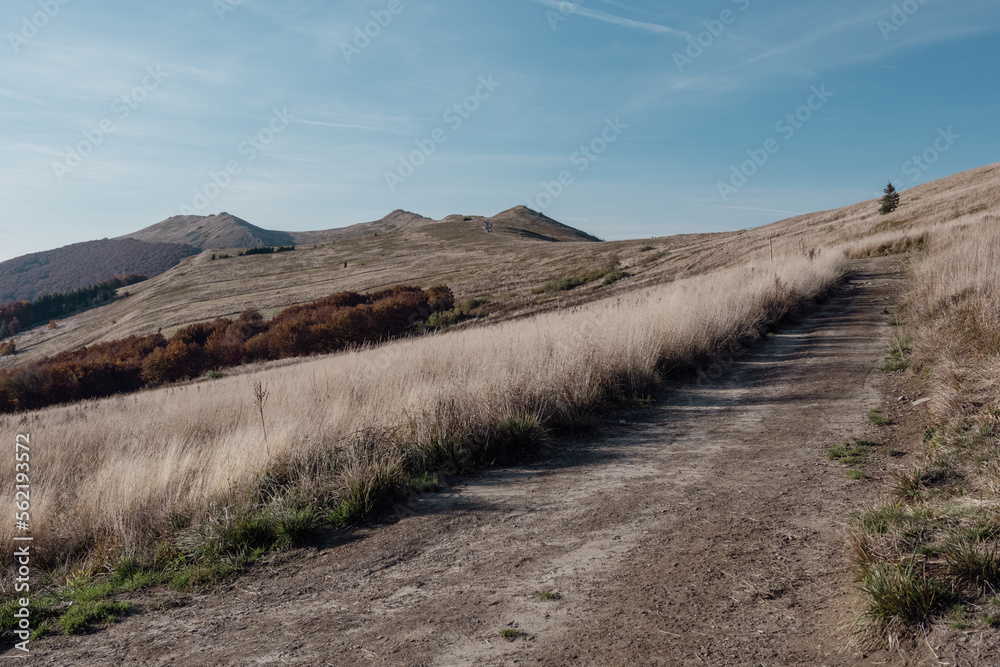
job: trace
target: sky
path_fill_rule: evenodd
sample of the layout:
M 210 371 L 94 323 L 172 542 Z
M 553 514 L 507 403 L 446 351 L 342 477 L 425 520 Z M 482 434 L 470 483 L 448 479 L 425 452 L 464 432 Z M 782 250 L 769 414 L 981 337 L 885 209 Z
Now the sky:
M 825 2 L 738 0 L 587 0 L 575 3 L 556 0 L 353 0 L 172 0 L 165 4 L 112 0 L 4 0 L 0 17 L 0 260 L 81 241 L 124 235 L 174 215 L 229 212 L 264 228 L 294 231 L 326 229 L 377 219 L 398 208 L 437 218 L 453 213 L 488 215 L 522 204 L 608 240 L 741 229 L 877 197 L 889 179 L 902 189 L 999 160 L 1000 7 L 995 0 L 844 0 Z

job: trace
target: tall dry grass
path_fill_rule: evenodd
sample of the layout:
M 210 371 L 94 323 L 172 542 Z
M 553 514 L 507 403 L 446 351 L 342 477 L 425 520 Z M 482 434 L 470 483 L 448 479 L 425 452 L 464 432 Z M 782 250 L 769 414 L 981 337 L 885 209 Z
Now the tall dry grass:
M 532 417 L 544 424 L 570 424 L 614 398 L 644 393 L 673 370 L 710 357 L 831 286 L 844 268 L 843 254 L 826 252 L 821 258 L 782 257 L 768 270 L 739 268 L 666 284 L 568 310 L 482 328 L 438 334 L 214 380 L 0 418 L 3 433 L 30 432 L 32 447 L 32 509 L 36 553 L 51 564 L 85 552 L 109 559 L 146 546 L 176 529 L 178 516 L 194 522 L 222 521 L 268 499 L 267 493 L 327 503 L 348 492 L 356 480 L 429 456 L 442 447 L 474 447 L 495 435 L 497 426 L 510 418 Z M 255 381 L 265 384 L 270 396 L 263 408 L 267 439 L 252 392 Z M 13 456 L 0 458 L 0 480 L 13 478 Z M 0 539 L 7 544 L 14 535 L 9 523 L 0 524 Z
M 913 286 L 909 297 L 908 320 L 913 333 L 916 359 L 930 367 L 933 381 L 935 411 L 942 416 L 957 414 L 976 404 L 1000 405 L 1000 216 L 991 215 L 974 224 L 943 230 L 935 234 L 929 252 L 913 269 Z
M 948 605 L 963 604 L 972 609 L 987 609 L 986 600 L 1000 584 L 1000 337 L 1000 216 L 990 214 L 921 232 L 925 251 L 915 258 L 910 270 L 911 283 L 901 308 L 902 328 L 896 339 L 910 341 L 908 346 L 899 343 L 895 367 L 908 366 L 926 381 L 932 413 L 924 439 L 926 446 L 916 466 L 897 475 L 891 499 L 860 514 L 850 534 L 851 551 L 866 601 L 861 634 L 862 641 L 892 645 L 913 625 L 925 624 L 942 615 Z M 906 241 L 907 232 L 900 232 L 896 239 L 869 239 L 869 248 Z

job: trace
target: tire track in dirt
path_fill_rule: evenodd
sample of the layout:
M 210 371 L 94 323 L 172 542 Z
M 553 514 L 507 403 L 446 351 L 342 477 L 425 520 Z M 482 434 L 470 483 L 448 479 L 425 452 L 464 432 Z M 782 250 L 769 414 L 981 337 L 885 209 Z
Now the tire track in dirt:
M 842 525 L 852 511 L 875 499 L 877 486 L 849 480 L 824 454 L 834 443 L 871 432 L 864 414 L 880 400 L 875 369 L 885 352 L 889 330 L 883 310 L 895 303 L 904 280 L 898 261 L 879 259 L 853 262 L 850 278 L 815 313 L 729 365 L 720 381 L 678 389 L 602 438 L 565 444 L 557 457 L 534 466 L 485 472 L 462 485 L 417 501 L 414 515 L 351 535 L 333 534 L 315 548 L 274 556 L 218 593 L 185 599 L 165 590 L 142 594 L 139 605 L 151 610 L 91 636 L 50 638 L 32 647 L 37 664 L 219 665 L 506 665 L 510 664 L 667 665 L 825 665 L 886 663 L 888 655 L 866 658 L 846 648 L 855 596 L 847 569 Z M 507 642 L 496 633 L 506 626 L 522 630 L 523 637 Z M 540 600 L 537 591 L 557 591 L 559 600 Z

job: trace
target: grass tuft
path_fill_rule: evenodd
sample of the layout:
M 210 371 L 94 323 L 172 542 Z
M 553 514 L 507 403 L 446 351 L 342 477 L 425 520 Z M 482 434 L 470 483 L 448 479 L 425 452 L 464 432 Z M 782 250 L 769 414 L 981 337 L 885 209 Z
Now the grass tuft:
M 548 433 L 538 417 L 531 415 L 514 415 L 502 420 L 487 441 L 480 455 L 481 462 L 486 465 L 506 464 L 524 462 L 534 459 L 543 452 L 549 440 Z
M 852 441 L 847 441 L 830 449 L 827 455 L 829 459 L 847 466 L 851 466 L 860 465 L 866 462 L 869 450 L 875 443 L 861 439 L 856 439 Z
M 282 546 L 291 547 L 298 546 L 306 541 L 312 534 L 318 523 L 318 517 L 315 510 L 311 507 L 305 507 L 280 518 L 277 527 L 277 541 Z
M 892 372 L 907 369 L 910 365 L 908 357 L 911 351 L 911 343 L 910 338 L 903 334 L 894 334 L 889 356 L 887 356 L 880 370 L 887 372 Z
M 996 543 L 987 543 L 960 539 L 946 545 L 941 554 L 946 562 L 949 575 L 959 582 L 974 586 L 980 590 L 995 590 L 1000 583 L 1000 554 Z
M 867 417 L 870 423 L 876 426 L 884 426 L 890 424 L 891 420 L 883 414 L 883 412 L 879 409 L 875 408 L 870 410 L 869 411 Z
M 869 566 L 863 576 L 862 591 L 867 600 L 867 604 L 864 615 L 878 627 L 889 630 L 903 626 L 925 623 L 953 599 L 950 590 L 931 577 L 911 559 L 907 564 L 891 563 L 880 563 Z

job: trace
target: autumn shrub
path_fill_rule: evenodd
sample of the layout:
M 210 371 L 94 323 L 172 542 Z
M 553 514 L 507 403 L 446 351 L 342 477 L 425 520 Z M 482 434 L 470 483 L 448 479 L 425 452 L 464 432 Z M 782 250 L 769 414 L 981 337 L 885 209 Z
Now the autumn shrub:
M 196 377 L 207 371 L 215 371 L 247 363 L 333 352 L 371 342 L 378 342 L 406 335 L 438 308 L 448 305 L 451 293 L 447 287 L 435 287 L 433 306 L 430 293 L 416 287 L 398 286 L 367 295 L 343 291 L 313 302 L 292 306 L 268 321 L 256 310 L 244 311 L 235 321 L 225 318 L 188 325 L 175 332 L 169 340 L 158 334 L 102 343 L 46 358 L 19 369 L 0 371 L 0 412 L 35 409 L 54 404 L 136 391 L 146 385 L 155 386 Z

